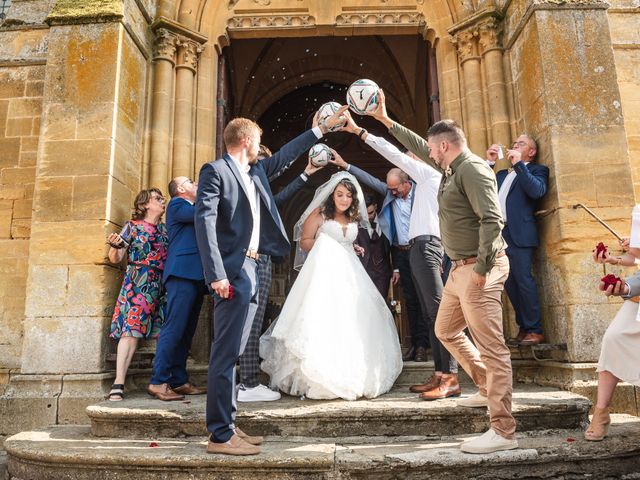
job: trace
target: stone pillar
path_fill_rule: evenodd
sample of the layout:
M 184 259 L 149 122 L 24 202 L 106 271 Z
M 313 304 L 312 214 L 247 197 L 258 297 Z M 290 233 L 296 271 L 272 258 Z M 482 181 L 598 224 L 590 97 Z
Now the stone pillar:
M 479 26 L 479 43 L 484 65 L 488 99 L 491 134 L 489 143 L 496 143 L 508 145 L 511 139 L 510 130 L 510 123 L 503 63 L 503 54 L 500 41 L 501 25 L 496 18 L 491 18 Z
M 172 108 L 175 56 L 178 37 L 167 29 L 159 28 L 156 34 L 154 57 L 154 78 L 152 92 L 151 146 L 150 151 L 150 171 L 149 186 L 159 188 L 164 192 L 168 183 L 170 159 L 171 114 Z
M 481 154 L 486 151 L 487 147 L 485 116 L 481 70 L 481 58 L 477 52 L 477 43 L 478 31 L 471 28 L 458 32 L 454 38 L 463 72 L 467 123 L 464 127 L 470 149 L 474 152 Z
M 193 177 L 194 173 L 193 142 L 193 118 L 194 110 L 193 105 L 195 77 L 199 55 L 203 50 L 201 45 L 191 39 L 179 39 L 176 72 L 175 114 L 173 148 L 172 177 L 181 176 Z

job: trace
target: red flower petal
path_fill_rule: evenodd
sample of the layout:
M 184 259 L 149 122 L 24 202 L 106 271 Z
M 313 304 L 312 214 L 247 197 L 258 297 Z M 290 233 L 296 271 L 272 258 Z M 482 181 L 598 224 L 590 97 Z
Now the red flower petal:
M 601 280 L 605 285 L 605 289 L 609 287 L 610 286 L 615 286 L 617 282 L 621 282 L 620 278 L 613 274 L 609 274 L 601 278 Z
M 151 442 L 149 445 L 149 447 L 158 447 L 158 444 L 155 442 Z
M 572 437 L 569 437 L 565 440 L 568 442 L 575 442 L 576 440 L 576 439 Z
M 608 253 L 607 252 L 608 247 L 601 242 L 599 242 L 596 246 L 596 251 L 598 255 L 604 254 Z

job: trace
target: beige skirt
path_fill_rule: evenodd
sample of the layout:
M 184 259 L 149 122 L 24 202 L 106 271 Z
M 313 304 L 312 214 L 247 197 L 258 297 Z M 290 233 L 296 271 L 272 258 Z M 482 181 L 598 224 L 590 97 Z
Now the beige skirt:
M 621 380 L 634 385 L 640 386 L 640 322 L 636 320 L 639 304 L 631 301 L 625 301 L 612 322 L 607 329 L 603 337 L 601 351 L 597 371 L 608 371 Z

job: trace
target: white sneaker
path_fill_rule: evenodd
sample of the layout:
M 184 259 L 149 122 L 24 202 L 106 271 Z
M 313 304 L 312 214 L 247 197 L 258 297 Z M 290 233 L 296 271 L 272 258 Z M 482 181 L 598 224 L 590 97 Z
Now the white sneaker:
M 242 402 L 251 402 L 272 401 L 279 400 L 281 397 L 280 393 L 270 389 L 266 386 L 261 384 L 252 388 L 248 388 L 241 384 L 239 386 L 237 401 Z
M 469 407 L 476 408 L 481 408 L 488 407 L 488 398 L 480 394 L 480 391 L 468 397 L 460 398 L 457 402 L 457 406 Z
M 468 453 L 482 454 L 505 450 L 509 450 L 518 448 L 518 443 L 516 439 L 510 440 L 499 435 L 492 429 L 490 429 L 480 436 L 467 441 L 460 446 L 460 450 L 463 452 Z

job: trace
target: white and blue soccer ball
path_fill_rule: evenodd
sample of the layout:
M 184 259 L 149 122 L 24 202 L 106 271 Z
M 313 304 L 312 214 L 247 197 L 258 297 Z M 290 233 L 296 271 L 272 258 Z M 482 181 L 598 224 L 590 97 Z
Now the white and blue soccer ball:
M 363 115 L 376 109 L 378 105 L 379 97 L 379 86 L 371 80 L 367 79 L 358 79 L 347 89 L 347 103 L 352 111 L 358 114 Z
M 338 111 L 341 107 L 340 103 L 333 101 L 325 103 L 318 109 L 318 122 L 321 123 L 325 121 L 329 117 Z M 340 122 L 330 129 L 330 131 L 335 131 L 343 127 L 346 123 L 346 117 L 342 114 Z
M 312 165 L 316 167 L 322 167 L 326 166 L 333 157 L 333 156 L 328 146 L 322 143 L 318 143 L 311 148 L 309 152 L 309 158 Z

